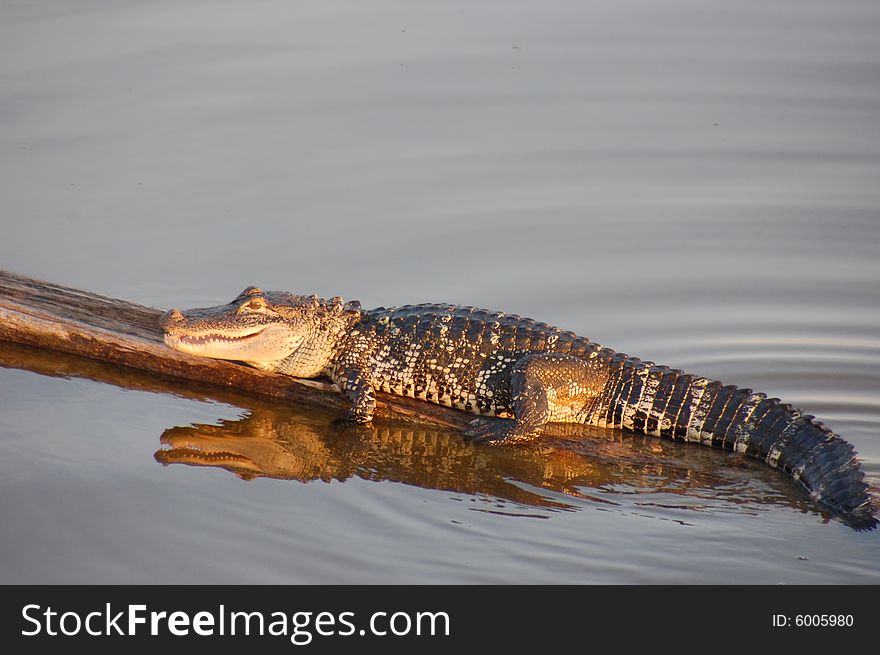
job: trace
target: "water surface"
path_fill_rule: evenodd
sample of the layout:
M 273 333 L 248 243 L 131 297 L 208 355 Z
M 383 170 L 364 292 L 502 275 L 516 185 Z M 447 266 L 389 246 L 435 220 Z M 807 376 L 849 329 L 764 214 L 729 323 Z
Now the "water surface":
M 880 6 L 873 2 L 513 2 L 121 3 L 9 2 L 0 7 L 0 268 L 159 307 L 203 306 L 227 301 L 247 285 L 358 299 L 368 306 L 450 301 L 518 313 L 574 330 L 612 348 L 779 397 L 814 414 L 856 446 L 871 484 L 880 486 Z M 451 432 L 380 424 L 374 433 L 338 433 L 331 414 L 194 389 L 4 345 L 0 350 L 0 582 L 591 582 L 804 583 L 880 582 L 880 539 L 827 520 L 797 487 L 773 472 L 719 452 L 611 432 L 552 436 L 525 448 L 473 448 Z M 216 453 L 199 459 L 176 446 Z

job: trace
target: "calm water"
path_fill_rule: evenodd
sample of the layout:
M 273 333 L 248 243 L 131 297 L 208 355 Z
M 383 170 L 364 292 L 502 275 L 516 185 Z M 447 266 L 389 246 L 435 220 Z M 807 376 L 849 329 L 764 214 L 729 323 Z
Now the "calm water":
M 0 268 L 159 307 L 203 306 L 227 301 L 247 285 L 356 298 L 369 306 L 431 301 L 470 304 L 528 315 L 576 331 L 610 347 L 783 398 L 814 414 L 856 445 L 871 484 L 880 486 L 880 4 L 873 1 L 687 2 L 267 2 L 30 2 L 0 4 Z M 3 346 L 0 352 L 0 582 L 519 582 L 880 583 L 880 537 L 827 522 L 784 476 L 716 451 L 612 433 L 551 436 L 529 447 L 473 448 L 451 432 L 380 425 L 371 433 L 338 433 L 332 415 L 188 388 L 59 356 Z

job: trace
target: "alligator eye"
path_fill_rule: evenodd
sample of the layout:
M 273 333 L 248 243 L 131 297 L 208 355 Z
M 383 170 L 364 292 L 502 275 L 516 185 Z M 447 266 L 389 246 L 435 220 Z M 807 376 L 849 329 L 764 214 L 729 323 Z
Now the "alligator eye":
M 266 303 L 264 299 L 260 298 L 253 298 L 253 299 L 239 306 L 239 311 L 248 310 L 260 310 L 265 309 Z

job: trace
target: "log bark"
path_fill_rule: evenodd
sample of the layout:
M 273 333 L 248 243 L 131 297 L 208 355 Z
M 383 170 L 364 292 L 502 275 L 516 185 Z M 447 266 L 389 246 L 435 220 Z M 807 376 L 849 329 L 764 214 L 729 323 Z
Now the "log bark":
M 54 284 L 0 270 L 0 340 L 66 353 L 181 380 L 203 383 L 294 403 L 337 408 L 343 412 L 350 404 L 328 380 L 303 380 L 260 371 L 242 364 L 192 356 L 171 349 L 163 343 L 163 334 L 158 323 L 162 310 Z M 473 417 L 462 412 L 412 399 L 379 393 L 376 413 L 378 417 L 457 428 L 465 427 Z

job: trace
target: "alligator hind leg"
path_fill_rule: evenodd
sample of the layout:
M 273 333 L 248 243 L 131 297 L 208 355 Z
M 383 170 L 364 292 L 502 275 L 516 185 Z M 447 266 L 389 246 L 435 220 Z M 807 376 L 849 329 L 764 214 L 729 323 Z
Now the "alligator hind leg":
M 476 443 L 490 443 L 534 435 L 548 422 L 578 422 L 589 402 L 601 392 L 607 377 L 607 372 L 591 360 L 586 360 L 569 355 L 556 353 L 540 353 L 525 356 L 515 363 L 511 372 L 511 395 L 514 419 L 500 419 L 478 420 L 478 424 L 465 432 L 465 437 Z

